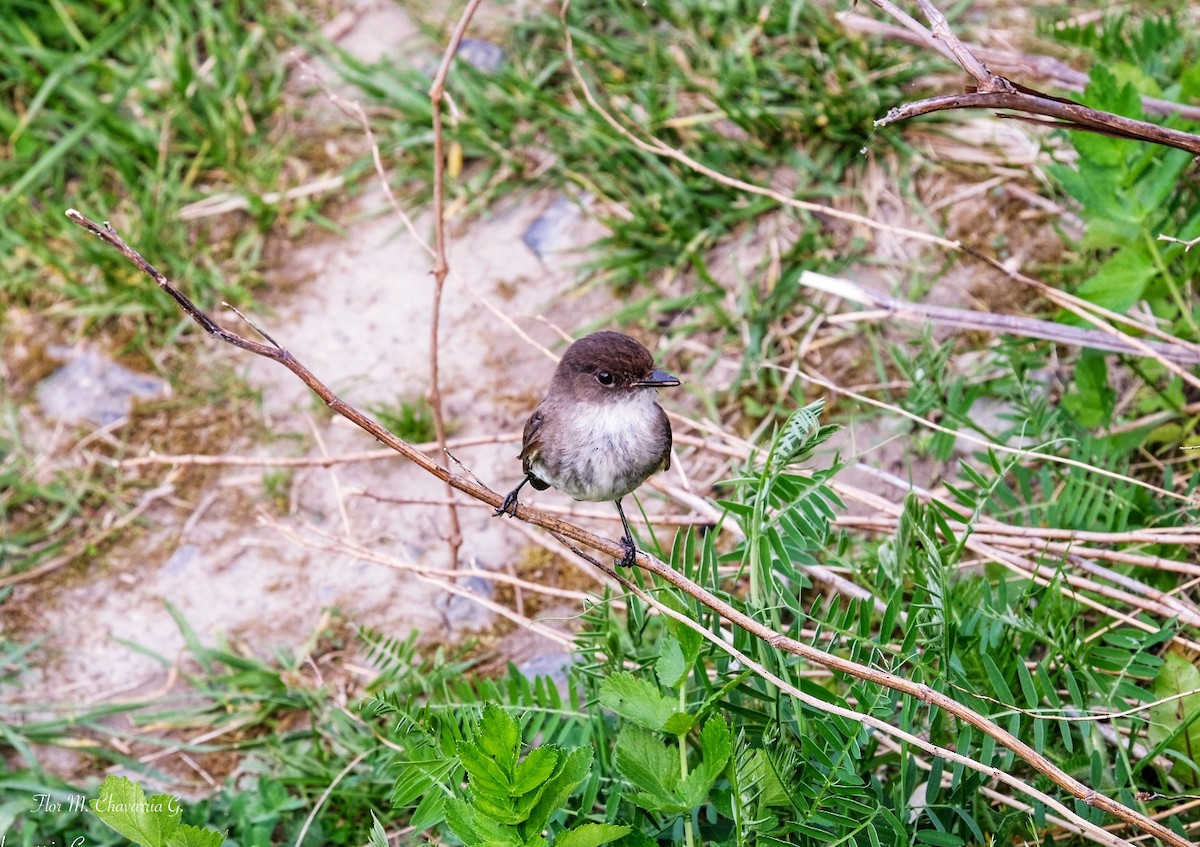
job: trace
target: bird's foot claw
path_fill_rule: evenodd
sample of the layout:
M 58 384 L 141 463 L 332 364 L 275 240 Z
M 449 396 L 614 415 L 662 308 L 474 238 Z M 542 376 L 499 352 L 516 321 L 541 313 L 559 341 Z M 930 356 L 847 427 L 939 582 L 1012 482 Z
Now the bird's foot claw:
M 624 556 L 616 563 L 618 567 L 632 567 L 635 563 L 638 550 L 633 540 L 628 536 L 622 536 L 621 543 L 625 550 Z
M 505 514 L 511 517 L 515 517 L 518 500 L 516 490 L 508 494 L 499 508 L 494 511 L 493 516 L 498 516 Z

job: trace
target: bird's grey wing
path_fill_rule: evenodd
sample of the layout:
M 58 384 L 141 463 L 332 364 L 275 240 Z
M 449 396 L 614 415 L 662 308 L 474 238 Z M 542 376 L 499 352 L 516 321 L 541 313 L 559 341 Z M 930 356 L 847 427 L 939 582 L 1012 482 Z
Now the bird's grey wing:
M 666 472 L 670 467 L 671 453 L 673 445 L 673 434 L 668 416 L 661 406 L 657 406 L 659 414 L 666 436 L 664 460 L 661 470 Z
M 532 473 L 532 464 L 541 449 L 541 441 L 540 437 L 543 421 L 542 411 L 538 407 L 528 419 L 523 432 L 522 448 L 518 456 L 522 461 L 522 467 L 534 488 L 538 490 L 545 490 L 550 485 Z

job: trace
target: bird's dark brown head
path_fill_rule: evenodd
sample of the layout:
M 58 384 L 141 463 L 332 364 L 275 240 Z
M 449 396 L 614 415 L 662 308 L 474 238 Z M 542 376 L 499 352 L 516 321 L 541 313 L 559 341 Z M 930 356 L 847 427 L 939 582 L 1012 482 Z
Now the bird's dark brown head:
M 676 386 L 681 383 L 676 377 L 655 368 L 652 355 L 640 342 L 624 334 L 613 331 L 600 331 L 581 338 L 567 348 L 556 370 L 553 382 L 555 386 L 568 391 L 579 399 L 599 401 L 615 394 L 627 394 L 638 390 Z

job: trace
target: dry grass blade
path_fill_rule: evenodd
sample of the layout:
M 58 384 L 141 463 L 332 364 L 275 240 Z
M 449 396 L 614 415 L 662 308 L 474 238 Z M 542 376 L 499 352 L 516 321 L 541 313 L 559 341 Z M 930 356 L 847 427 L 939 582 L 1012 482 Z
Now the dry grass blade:
M 1125 334 L 1115 334 L 1099 330 L 1090 330 L 1061 323 L 1013 315 L 998 314 L 902 301 L 880 292 L 867 289 L 848 280 L 831 277 L 805 270 L 801 276 L 801 285 L 858 303 L 876 311 L 860 317 L 875 320 L 889 318 L 937 324 L 942 326 L 1048 340 L 1056 343 L 1101 350 L 1128 355 L 1146 356 L 1180 365 L 1200 366 L 1200 350 L 1178 339 L 1172 342 L 1140 342 Z
M 929 429 L 956 437 L 993 451 L 1015 455 L 1023 458 L 1050 462 L 1080 469 L 1111 479 L 1144 488 L 1158 495 L 1190 504 L 1195 500 L 1194 496 L 1182 494 L 1162 488 L 1151 483 L 1077 460 L 1037 450 L 1029 450 L 996 443 L 970 433 L 951 429 L 930 421 L 896 406 L 839 386 L 823 377 L 801 372 L 801 378 L 826 389 L 852 398 L 862 403 L 887 410 Z

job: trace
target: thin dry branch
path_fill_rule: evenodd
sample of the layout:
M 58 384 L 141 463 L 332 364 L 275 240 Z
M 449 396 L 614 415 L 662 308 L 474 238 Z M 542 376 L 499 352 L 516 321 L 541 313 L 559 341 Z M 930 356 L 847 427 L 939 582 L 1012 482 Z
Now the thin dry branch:
M 396 458 L 394 450 L 374 450 L 347 454 L 295 457 L 247 456 L 228 454 L 153 454 L 128 459 L 106 460 L 108 465 L 115 469 L 127 469 L 152 465 L 191 466 L 276 467 L 328 467 L 336 465 L 378 461 Z M 516 433 L 484 436 L 463 437 L 447 440 L 445 447 L 451 450 L 521 440 Z M 414 449 L 425 451 L 440 447 L 437 441 L 413 444 Z
M 968 43 L 966 48 L 990 68 L 997 68 L 1006 74 L 1041 78 L 1055 88 L 1082 93 L 1090 81 L 1088 75 L 1051 56 L 1020 53 Z M 842 12 L 834 15 L 845 28 L 852 32 L 876 35 L 917 45 L 932 46 L 908 28 L 888 24 L 867 16 L 851 12 Z M 1176 114 L 1193 121 L 1200 121 L 1200 107 L 1146 96 L 1141 96 L 1143 112 L 1164 116 Z
M 482 0 L 470 0 L 463 12 L 449 40 L 429 92 L 432 110 L 432 123 L 434 155 L 433 193 L 435 242 L 433 274 L 435 285 L 431 320 L 430 351 L 431 380 L 429 394 L 437 439 L 443 464 L 448 468 L 449 457 L 446 448 L 447 436 L 440 385 L 439 366 L 439 337 L 441 305 L 445 282 L 450 270 L 446 252 L 445 172 L 446 168 L 442 107 L 445 96 L 445 82 L 470 21 Z M 448 508 L 450 523 L 449 542 L 452 568 L 457 564 L 462 541 L 462 534 L 456 505 L 450 504 Z M 447 496 L 452 492 L 447 484 Z
M 943 14 L 928 0 L 916 0 L 930 26 L 925 28 L 888 0 L 870 0 L 873 4 L 897 20 L 923 43 L 954 59 L 974 80 L 975 84 L 962 93 L 937 96 L 892 108 L 885 117 L 876 121 L 878 127 L 937 111 L 967 108 L 1008 109 L 1022 114 L 1000 116 L 1046 123 L 1055 128 L 1078 130 L 1164 145 L 1200 155 L 1200 136 L 1090 108 L 1069 99 L 1058 97 L 1024 86 L 992 72 L 952 30 Z M 1025 115 L 1035 115 L 1055 119 L 1044 121 Z
M 636 559 L 637 565 L 696 599 L 721 617 L 772 647 L 833 671 L 889 688 L 941 709 L 972 726 L 1013 753 L 1040 774 L 1087 805 L 1093 806 L 1175 847 L 1190 847 L 1189 842 L 1158 822 L 1087 785 L 1060 769 L 1036 750 L 983 715 L 943 693 L 888 672 L 831 654 L 770 629 L 652 556 L 640 551 Z M 475 481 L 453 473 L 338 397 L 288 351 L 263 333 L 269 344 L 255 342 L 219 326 L 107 225 L 100 225 L 73 209 L 66 211 L 69 219 L 114 247 L 148 276 L 209 334 L 229 344 L 280 363 L 302 380 L 328 407 L 453 488 L 498 508 L 503 497 Z M 515 517 L 618 560 L 625 555 L 625 548 L 619 543 L 596 536 L 582 528 L 518 504 Z M 985 768 L 992 775 L 1062 811 L 1066 806 L 998 768 Z M 987 767 L 951 750 L 936 752 L 977 769 Z M 1089 832 L 1103 843 L 1125 843 L 1098 830 L 1089 823 Z M 911 744 L 921 740 L 913 736 Z
M 1189 252 L 1198 243 L 1200 243 L 1200 237 L 1186 240 L 1182 240 L 1178 238 L 1164 234 L 1159 234 L 1156 240 L 1184 245 L 1184 253 Z
M 476 604 L 497 615 L 566 649 L 570 649 L 573 640 L 569 635 L 546 626 L 489 598 L 475 593 L 461 584 L 464 577 L 472 576 L 506 584 L 517 590 L 530 590 L 550 596 L 577 600 L 588 597 L 582 593 L 536 585 L 507 574 L 474 568 L 464 569 L 443 569 L 429 568 L 378 553 L 353 541 L 347 537 L 340 537 L 311 526 L 306 527 L 307 531 L 323 540 L 314 540 L 263 515 L 260 521 L 298 546 L 349 556 L 411 573 L 416 578 Z
M 1077 536 L 1071 531 L 1037 527 L 1019 527 L 982 521 L 971 528 L 956 521 L 947 521 L 947 525 L 956 535 L 970 530 L 973 536 L 998 548 L 1007 548 L 1016 551 L 1034 551 L 1065 556 L 1069 553 L 1089 559 L 1105 560 L 1151 569 L 1200 576 L 1200 564 L 1169 559 L 1159 556 L 1087 546 L 1082 535 Z M 900 518 L 877 515 L 867 516 L 844 515 L 833 519 L 834 526 L 891 534 L 895 532 L 900 522 Z M 1117 538 L 1103 539 L 1104 543 L 1182 544 L 1200 546 L 1200 536 L 1177 536 L 1165 534 L 1152 539 L 1152 530 L 1135 540 L 1120 537 L 1127 534 L 1113 534 Z M 1055 536 L 1074 540 L 1054 541 Z

